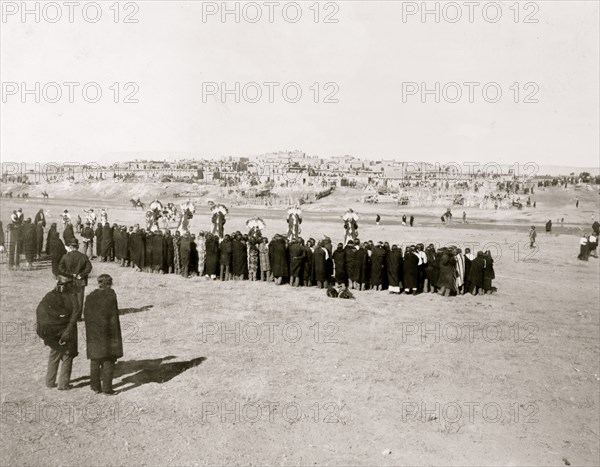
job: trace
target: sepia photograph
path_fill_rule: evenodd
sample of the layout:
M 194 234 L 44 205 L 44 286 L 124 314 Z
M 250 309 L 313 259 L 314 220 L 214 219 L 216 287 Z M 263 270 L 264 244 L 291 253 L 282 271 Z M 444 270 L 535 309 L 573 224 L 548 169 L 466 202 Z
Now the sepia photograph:
M 0 1 L 0 465 L 8 467 L 233 466 L 591 466 L 600 466 L 600 6 L 597 0 L 404 1 L 400 0 L 197 1 L 193 0 Z

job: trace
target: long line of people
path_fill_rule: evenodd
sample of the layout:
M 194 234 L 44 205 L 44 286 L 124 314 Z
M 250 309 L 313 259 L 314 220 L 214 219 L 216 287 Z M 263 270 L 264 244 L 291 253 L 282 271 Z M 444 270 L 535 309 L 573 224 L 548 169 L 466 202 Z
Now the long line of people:
M 326 237 L 318 242 L 313 238 L 288 241 L 284 235 L 277 234 L 270 240 L 264 236 L 244 234 L 238 231 L 224 236 L 223 240 L 209 232 L 199 232 L 198 236 L 188 232 L 182 235 L 177 231 L 173 234 L 168 230 L 146 231 L 137 227 L 128 227 L 105 223 L 98 226 L 94 234 L 88 225 L 82 231 L 85 252 L 92 258 L 91 242 L 96 241 L 96 258 L 102 262 L 115 262 L 124 267 L 130 267 L 142 272 L 161 274 L 179 274 L 184 277 L 203 276 L 209 279 L 226 281 L 230 280 L 271 281 L 279 285 L 287 283 L 295 287 L 299 286 L 326 288 L 331 285 L 356 290 L 387 290 L 391 293 L 416 294 L 426 292 L 438 292 L 446 296 L 466 293 L 493 293 L 492 282 L 495 276 L 492 256 L 489 251 L 472 255 L 468 248 L 464 254 L 459 247 L 435 248 L 431 243 L 427 248 L 422 244 L 411 245 L 403 251 L 398 245 L 381 242 L 351 240 L 345 245 L 339 243 L 335 249 L 330 239 Z M 53 224 L 49 236 L 49 249 L 53 264 L 57 266 L 61 255 L 60 240 Z

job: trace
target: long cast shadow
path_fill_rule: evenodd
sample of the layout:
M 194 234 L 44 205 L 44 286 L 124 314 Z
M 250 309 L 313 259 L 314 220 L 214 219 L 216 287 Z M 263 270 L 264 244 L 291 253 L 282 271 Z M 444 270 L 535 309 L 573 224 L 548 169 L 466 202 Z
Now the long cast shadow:
M 115 377 L 124 370 L 127 374 L 132 372 L 132 368 L 141 368 L 141 370 L 134 374 L 123 378 L 119 383 L 114 386 L 114 389 L 122 388 L 118 392 L 124 392 L 141 386 L 150 383 L 156 383 L 161 384 L 169 381 L 184 372 L 199 365 L 206 360 L 206 357 L 200 357 L 192 359 L 188 361 L 179 362 L 161 363 L 162 361 L 174 358 L 172 355 L 161 359 L 143 361 L 124 362 L 115 368 Z M 123 366 L 120 370 L 119 366 Z
M 125 308 L 119 309 L 119 314 L 120 316 L 128 314 L 137 313 L 149 310 L 149 309 L 153 308 L 154 305 L 147 305 L 137 308 Z
M 175 356 L 167 356 L 162 358 L 154 359 L 119 361 L 116 363 L 113 375 L 113 379 L 116 378 L 134 373 L 141 372 L 146 370 L 155 371 L 159 368 L 162 362 L 176 358 Z M 89 379 L 90 375 L 85 375 L 71 381 L 71 383 L 82 382 L 72 387 L 74 388 L 79 388 L 91 385 L 90 384 Z

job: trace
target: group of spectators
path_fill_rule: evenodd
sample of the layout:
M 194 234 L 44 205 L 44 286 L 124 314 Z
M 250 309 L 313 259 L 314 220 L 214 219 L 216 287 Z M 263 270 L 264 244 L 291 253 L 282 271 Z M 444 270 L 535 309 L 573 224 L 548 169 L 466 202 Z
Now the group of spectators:
M 458 247 L 435 248 L 431 243 L 426 249 L 424 244 L 410 245 L 403 250 L 398 245 L 381 242 L 349 240 L 346 245 L 339 243 L 335 246 L 327 236 L 321 240 L 297 238 L 292 240 L 277 234 L 270 240 L 259 233 L 245 234 L 238 231 L 220 238 L 210 232 L 201 232 L 197 235 L 187 232 L 182 235 L 177 230 L 173 234 L 168 230 L 145 231 L 137 226 L 129 227 L 108 223 L 98 225 L 95 232 L 87 222 L 82 231 L 82 250 L 89 258 L 104 262 L 111 262 L 143 272 L 161 274 L 178 274 L 184 277 L 203 276 L 209 279 L 226 281 L 230 280 L 271 281 L 279 285 L 285 283 L 295 286 L 326 288 L 331 285 L 356 290 L 387 290 L 392 293 L 407 293 L 438 292 L 445 295 L 472 293 L 490 293 L 494 290 L 492 283 L 495 276 L 492 256 L 489 251 L 472 254 L 468 248 L 464 252 Z M 64 249 L 54 223 L 49 230 L 47 249 L 52 259 L 53 273 L 59 275 L 58 266 Z M 66 245 L 71 241 L 72 232 L 66 228 L 64 235 Z

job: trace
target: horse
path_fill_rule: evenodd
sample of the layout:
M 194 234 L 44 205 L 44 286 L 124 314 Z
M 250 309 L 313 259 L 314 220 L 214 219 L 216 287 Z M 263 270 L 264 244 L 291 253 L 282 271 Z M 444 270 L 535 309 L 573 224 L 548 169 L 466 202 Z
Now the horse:
M 44 200 L 48 200 L 49 198 L 49 194 L 45 191 L 43 191 L 42 194 L 42 196 Z
M 137 200 L 131 199 L 130 200 L 131 205 L 132 203 L 133 208 L 137 210 L 138 206 L 139 207 L 143 210 L 145 208 L 145 204 L 138 198 Z
M 288 241 L 297 240 L 301 232 L 300 224 L 302 223 L 301 210 L 298 208 L 293 208 L 288 211 L 288 216 L 287 220 L 288 226 Z

